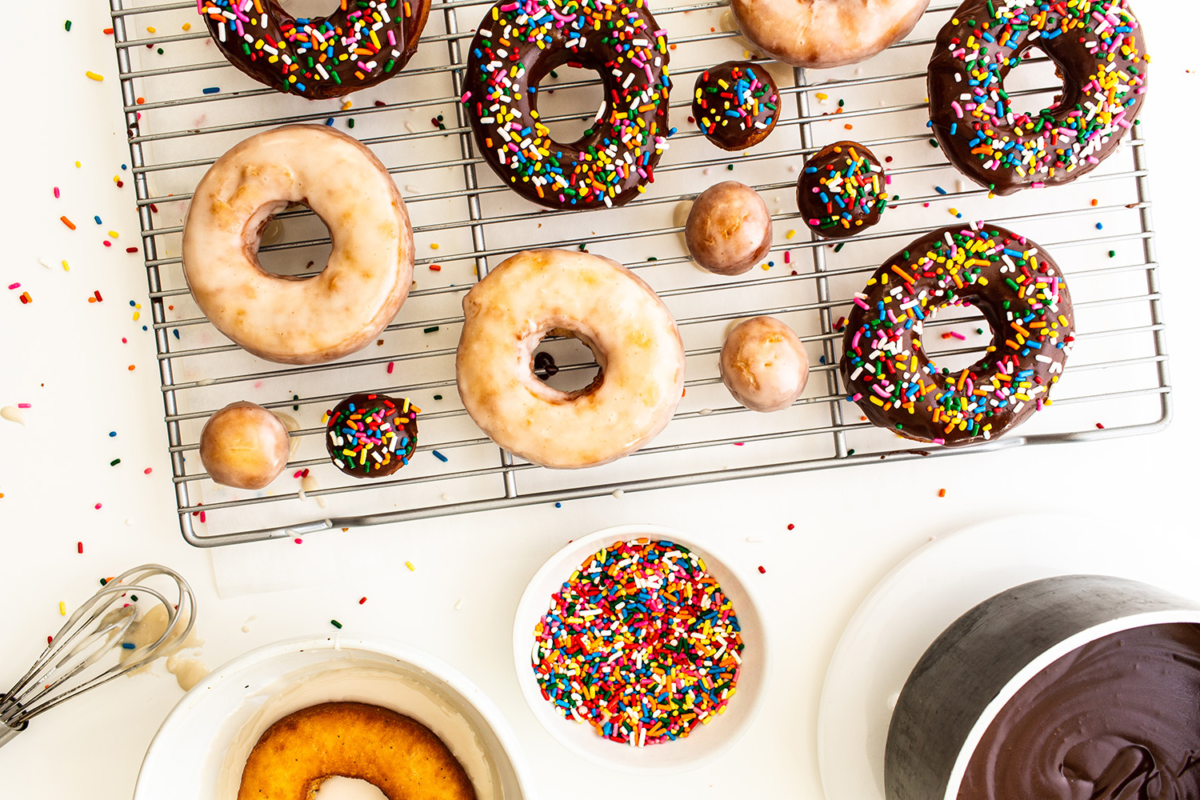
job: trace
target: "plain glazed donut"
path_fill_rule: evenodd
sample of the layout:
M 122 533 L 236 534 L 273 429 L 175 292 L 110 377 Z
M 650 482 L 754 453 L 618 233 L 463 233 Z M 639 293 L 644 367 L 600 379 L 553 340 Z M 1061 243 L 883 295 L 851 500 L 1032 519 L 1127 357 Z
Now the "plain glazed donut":
M 731 10 L 745 37 L 758 48 L 773 58 L 793 66 L 819 69 L 836 67 L 860 62 L 872 57 L 907 35 L 917 23 L 930 0 L 731 0 Z
M 771 412 L 787 409 L 801 396 L 808 380 L 809 366 L 807 354 L 801 341 L 786 324 L 772 317 L 760 316 L 741 322 L 728 335 L 720 353 L 719 368 L 722 381 L 738 403 L 752 411 Z
M 230 404 L 213 414 L 202 429 L 199 445 L 200 459 L 210 478 L 216 483 L 237 488 L 257 490 L 266 487 L 284 470 L 290 454 L 289 434 L 284 424 L 274 413 L 254 403 L 239 401 Z
M 274 722 L 263 734 L 251 752 L 242 773 L 237 800 L 311 800 L 325 779 L 336 776 L 363 780 L 377 787 L 388 800 L 475 800 L 476 793 L 464 769 L 443 742 L 432 731 L 414 719 L 377 706 L 353 702 L 331 702 L 303 709 Z
M 1026 188 L 1068 183 L 1094 169 L 1113 152 L 1138 115 L 1145 96 L 1148 64 L 1141 29 L 1126 0 L 1109 0 L 1041 5 L 1020 0 L 967 0 L 940 31 L 928 69 L 929 108 L 934 133 L 948 159 L 962 174 L 1004 196 Z M 1004 90 L 1004 79 L 1036 48 L 1050 57 L 1063 79 L 1063 89 L 1053 106 L 1032 116 L 1014 110 Z
M 913 440 L 950 446 L 972 444 L 998 437 L 1049 403 L 1049 388 L 1058 381 L 1072 346 L 1074 325 L 1071 300 L 1060 270 L 1048 254 L 1034 242 L 996 225 L 980 223 L 967 227 L 948 227 L 924 235 L 887 260 L 856 297 L 845 326 L 841 372 L 850 397 L 872 423 Z M 955 374 L 933 366 L 922 347 L 923 326 L 939 309 L 952 305 L 971 305 L 979 310 L 992 328 L 993 338 L 982 360 Z
M 327 126 L 299 125 L 278 128 L 246 139 L 217 160 L 202 179 L 192 199 L 184 225 L 182 257 L 185 277 L 197 304 L 217 329 L 249 352 L 270 361 L 294 364 L 321 363 L 339 358 L 365 347 L 391 322 L 407 296 L 411 284 L 413 264 L 412 232 L 406 207 L 388 172 L 369 150 L 354 139 Z M 302 279 L 268 273 L 259 264 L 257 253 L 262 232 L 272 216 L 292 202 L 306 204 L 328 225 L 333 247 L 324 271 L 312 278 Z
M 462 99 L 481 154 L 503 182 L 528 200 L 552 208 L 588 209 L 623 205 L 637 197 L 654 178 L 654 169 L 667 146 L 670 79 L 666 76 L 669 59 L 666 31 L 660 29 L 643 0 L 518 0 L 501 0 L 485 15 L 471 44 Z M 537 83 L 555 67 L 570 63 L 600 73 L 605 98 L 593 122 L 577 142 L 557 143 L 538 116 Z
M 683 395 L 684 352 L 678 329 L 668 309 L 648 285 L 619 263 L 589 253 L 558 250 L 524 251 L 504 261 L 470 290 L 463 300 L 465 321 L 457 352 L 457 383 L 463 405 L 477 425 L 499 446 L 537 465 L 567 469 L 600 465 L 634 452 L 656 436 L 669 422 Z M 575 392 L 560 392 L 535 378 L 531 355 L 543 337 L 553 331 L 577 337 L 591 348 L 601 370 L 591 385 Z

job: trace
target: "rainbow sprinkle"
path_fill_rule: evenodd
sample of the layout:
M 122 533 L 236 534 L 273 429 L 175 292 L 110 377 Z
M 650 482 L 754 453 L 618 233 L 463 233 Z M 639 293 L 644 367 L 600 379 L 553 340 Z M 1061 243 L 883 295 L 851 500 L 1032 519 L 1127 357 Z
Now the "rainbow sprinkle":
M 666 30 L 650 30 L 642 0 L 629 4 L 612 0 L 522 0 L 496 4 L 482 21 L 469 54 L 468 73 L 477 92 L 466 91 L 461 99 L 472 118 L 478 139 L 518 191 L 537 202 L 586 208 L 619 205 L 631 199 L 628 187 L 644 193 L 660 154 L 666 150 L 669 80 Z M 521 54 L 534 48 L 575 54 L 583 64 L 594 64 L 605 80 L 606 94 L 594 122 L 580 141 L 570 145 L 555 142 L 533 107 L 525 119 L 520 100 L 528 92 L 528 105 L 534 105 L 536 87 L 529 85 L 531 72 Z M 607 60 L 602 60 L 586 49 L 589 42 L 601 44 Z
M 532 666 L 544 696 L 562 716 L 592 725 L 604 738 L 638 747 L 683 738 L 701 721 L 706 724 L 722 712 L 736 691 L 743 645 L 732 605 L 698 556 L 669 540 L 617 542 L 589 557 L 552 598 L 551 607 L 535 627 Z
M 408 464 L 416 447 L 417 433 L 416 417 L 419 411 L 407 398 L 399 402 L 378 394 L 356 394 L 345 399 L 325 415 L 327 430 L 327 447 L 335 465 L 345 473 L 357 477 L 380 477 L 387 475 Z

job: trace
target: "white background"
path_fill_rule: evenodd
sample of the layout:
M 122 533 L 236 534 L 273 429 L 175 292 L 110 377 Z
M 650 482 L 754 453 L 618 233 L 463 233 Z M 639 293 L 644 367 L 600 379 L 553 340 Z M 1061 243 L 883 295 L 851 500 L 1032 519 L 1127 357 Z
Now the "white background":
M 1164 435 L 870 467 L 570 503 L 566 509 L 539 507 L 312 537 L 303 546 L 321 548 L 335 580 L 280 593 L 219 600 L 209 553 L 188 547 L 178 534 L 152 339 L 130 320 L 129 299 L 145 302 L 146 284 L 140 257 L 123 253 L 127 244 L 139 244 L 132 186 L 118 189 L 111 178 L 129 161 L 104 1 L 10 3 L 5 53 L 8 96 L 1 189 L 0 405 L 30 402 L 27 428 L 0 420 L 0 532 L 5 576 L 0 588 L 0 685 L 16 680 L 59 624 L 58 601 L 79 602 L 106 576 L 147 560 L 171 565 L 189 577 L 199 596 L 203 657 L 211 666 L 278 638 L 327 632 L 332 617 L 354 630 L 415 643 L 458 666 L 496 701 L 523 741 L 545 797 L 821 797 L 815 750 L 816 712 L 824 670 L 843 626 L 867 591 L 897 561 L 923 542 L 979 519 L 1040 510 L 1096 515 L 1125 527 L 1128 558 L 1154 561 L 1200 558 L 1195 509 L 1197 356 L 1196 151 L 1198 74 L 1194 29 L 1181 18 L 1182 0 L 1142 0 L 1137 6 L 1154 58 L 1151 98 L 1144 111 L 1176 406 L 1176 421 Z M 517 691 L 509 642 L 512 614 L 525 583 L 545 558 L 567 541 L 599 527 L 653 521 L 709 538 L 754 576 L 774 622 L 776 681 L 763 716 L 744 740 L 721 760 L 680 778 L 632 780 L 594 768 L 563 750 L 535 721 Z M 0 798 L 129 798 L 146 745 L 181 693 L 171 676 L 158 672 L 109 685 L 47 715 L 0 752 Z M 852 488 L 868 478 L 881 488 L 867 503 Z M 110 250 L 97 243 L 107 229 L 122 234 Z M 82 229 L 71 235 L 57 218 L 66 212 Z M 35 302 L 22 306 L 16 296 L 27 289 Z M 103 83 L 88 80 L 85 69 L 105 75 Z M 106 302 L 85 302 L 99 288 Z

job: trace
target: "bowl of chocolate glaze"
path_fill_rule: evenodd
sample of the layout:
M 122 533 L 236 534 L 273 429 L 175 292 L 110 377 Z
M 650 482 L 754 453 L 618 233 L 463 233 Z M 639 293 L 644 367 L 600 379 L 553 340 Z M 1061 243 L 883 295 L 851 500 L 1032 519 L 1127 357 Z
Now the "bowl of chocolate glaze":
M 1006 590 L 975 606 L 946 629 L 925 652 L 907 679 L 893 713 L 887 737 L 884 772 L 886 800 L 1161 800 L 1200 797 L 1200 605 L 1138 581 L 1100 575 L 1068 575 L 1034 581 Z

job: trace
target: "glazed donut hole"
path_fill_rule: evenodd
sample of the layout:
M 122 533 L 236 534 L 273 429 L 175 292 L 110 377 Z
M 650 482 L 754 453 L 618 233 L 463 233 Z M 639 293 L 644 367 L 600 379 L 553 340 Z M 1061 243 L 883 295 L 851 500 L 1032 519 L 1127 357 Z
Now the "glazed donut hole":
M 689 211 L 685 225 L 685 242 L 692 259 L 701 268 L 714 274 L 730 276 L 743 274 L 764 260 L 769 252 L 773 236 L 771 216 L 763 199 L 751 187 L 736 181 L 726 181 L 710 187 L 699 195 Z

